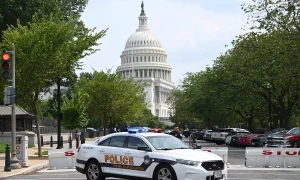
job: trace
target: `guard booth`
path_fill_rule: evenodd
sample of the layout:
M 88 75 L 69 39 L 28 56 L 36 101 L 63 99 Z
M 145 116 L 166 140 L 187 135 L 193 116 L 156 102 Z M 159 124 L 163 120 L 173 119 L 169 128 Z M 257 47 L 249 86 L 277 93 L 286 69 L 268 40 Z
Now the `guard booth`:
M 27 167 L 29 166 L 28 157 L 28 136 L 26 136 L 18 135 L 16 138 L 16 154 L 17 154 L 16 156 L 19 161 L 19 164 L 23 167 Z

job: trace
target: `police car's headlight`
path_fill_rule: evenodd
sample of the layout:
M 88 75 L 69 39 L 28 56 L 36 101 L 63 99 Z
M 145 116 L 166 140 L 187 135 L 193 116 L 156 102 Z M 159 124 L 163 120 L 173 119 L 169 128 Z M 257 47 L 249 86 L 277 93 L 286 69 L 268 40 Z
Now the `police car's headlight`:
M 183 159 L 176 159 L 176 162 L 182 164 L 194 166 L 198 166 L 198 164 L 202 163 L 198 161 L 185 160 Z

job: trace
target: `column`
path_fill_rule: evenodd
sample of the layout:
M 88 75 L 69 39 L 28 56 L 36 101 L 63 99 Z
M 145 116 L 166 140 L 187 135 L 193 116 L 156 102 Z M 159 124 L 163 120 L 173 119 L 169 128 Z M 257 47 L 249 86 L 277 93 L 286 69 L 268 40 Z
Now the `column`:
M 145 73 L 143 68 L 142 73 L 143 71 L 142 77 L 145 77 Z

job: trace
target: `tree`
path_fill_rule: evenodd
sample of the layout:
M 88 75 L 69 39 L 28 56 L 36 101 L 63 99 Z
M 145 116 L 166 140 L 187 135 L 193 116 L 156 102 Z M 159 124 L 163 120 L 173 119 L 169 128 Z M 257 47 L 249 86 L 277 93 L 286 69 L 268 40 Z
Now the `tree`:
M 63 116 L 62 121 L 62 126 L 66 129 L 71 130 L 75 130 L 73 129 L 84 127 L 88 124 L 88 120 L 86 114 L 86 108 L 84 104 L 82 103 L 83 101 L 80 92 L 75 91 L 72 94 L 71 100 L 70 98 L 65 98 L 62 108 L 62 112 Z
M 2 0 L 0 8 L 0 43 L 2 40 L 2 31 L 4 31 L 10 26 L 16 26 L 18 20 L 20 25 L 26 25 L 32 21 L 32 17 L 36 14 L 42 18 L 47 18 L 52 12 L 61 13 L 64 19 L 68 19 L 72 15 L 79 18 L 84 9 L 88 2 L 88 0 L 37 0 L 39 1 L 33 0 Z
M 138 118 L 130 122 L 130 126 L 134 126 L 149 127 L 155 128 L 159 127 L 160 123 L 160 120 L 159 122 L 158 117 L 153 115 L 149 109 L 145 108 L 143 114 Z
M 38 129 L 37 133 L 39 148 L 39 156 L 41 156 L 41 152 L 39 134 L 39 118 L 37 109 L 37 105 L 39 101 L 39 95 L 43 89 L 48 87 L 55 83 L 58 78 L 62 78 L 69 77 L 75 69 L 80 67 L 79 60 L 99 50 L 92 47 L 100 44 L 97 41 L 105 35 L 106 31 L 105 29 L 95 34 L 95 29 L 89 29 L 77 23 L 78 19 L 74 18 L 70 18 L 70 21 L 65 21 L 59 16 L 50 15 L 50 18 L 38 18 L 36 15 L 28 26 L 24 26 L 19 23 L 16 27 L 10 26 L 7 30 L 3 32 L 3 41 L 2 46 L 6 49 L 10 49 L 12 44 L 15 44 L 16 50 L 16 84 L 18 91 L 18 105 L 30 111 L 36 116 L 35 121 Z
M 118 73 L 113 73 L 109 70 L 107 73 L 102 71 L 100 72 L 94 71 L 92 75 L 83 75 L 80 79 L 77 86 L 82 93 L 83 94 L 89 117 L 98 121 L 103 121 L 98 124 L 103 124 L 104 130 L 105 135 L 106 133 L 106 127 L 114 128 L 118 124 L 129 124 L 132 120 L 136 119 L 142 115 L 144 110 L 146 106 L 145 101 L 145 94 L 143 91 L 143 84 L 132 79 L 125 79 Z

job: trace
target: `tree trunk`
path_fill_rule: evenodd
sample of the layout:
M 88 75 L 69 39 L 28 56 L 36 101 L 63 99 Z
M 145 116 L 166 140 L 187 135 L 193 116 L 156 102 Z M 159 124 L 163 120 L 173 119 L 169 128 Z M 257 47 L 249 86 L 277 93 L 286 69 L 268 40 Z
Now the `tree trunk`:
M 39 120 L 39 115 L 38 117 L 37 113 L 33 114 L 35 115 L 35 123 L 37 131 L 37 135 L 38 147 L 38 157 L 41 157 L 42 156 L 41 143 L 40 133 Z
M 254 109 L 253 107 L 250 111 L 250 112 L 247 119 L 248 129 L 248 131 L 253 132 L 254 128 L 253 126 L 254 114 Z
M 290 116 L 291 116 L 289 112 L 286 111 L 283 115 L 283 124 L 284 122 L 283 127 L 286 129 L 290 129 Z
M 278 127 L 279 124 L 278 123 L 279 116 L 278 115 L 274 115 L 276 116 L 272 116 L 274 117 L 272 125 L 273 129 L 279 128 Z

